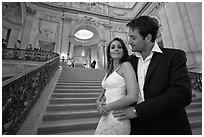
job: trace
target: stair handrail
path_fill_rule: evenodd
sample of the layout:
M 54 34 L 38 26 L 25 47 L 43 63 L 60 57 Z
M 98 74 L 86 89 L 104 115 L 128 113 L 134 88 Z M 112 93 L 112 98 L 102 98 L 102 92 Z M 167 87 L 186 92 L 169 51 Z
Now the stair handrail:
M 28 112 L 35 102 L 42 91 L 53 75 L 59 67 L 59 63 L 60 57 L 58 56 L 46 62 L 41 65 L 22 73 L 9 79 L 4 81 L 2 84 L 2 134 L 11 134 L 9 135 L 15 134 L 27 116 Z

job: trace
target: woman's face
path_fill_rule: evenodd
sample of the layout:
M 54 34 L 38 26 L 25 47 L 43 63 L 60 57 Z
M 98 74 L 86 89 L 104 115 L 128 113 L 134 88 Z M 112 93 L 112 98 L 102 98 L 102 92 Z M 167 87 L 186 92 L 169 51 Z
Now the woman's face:
M 110 56 L 114 59 L 118 59 L 118 60 L 122 58 L 124 53 L 123 50 L 121 43 L 118 41 L 116 40 L 112 42 L 110 46 Z

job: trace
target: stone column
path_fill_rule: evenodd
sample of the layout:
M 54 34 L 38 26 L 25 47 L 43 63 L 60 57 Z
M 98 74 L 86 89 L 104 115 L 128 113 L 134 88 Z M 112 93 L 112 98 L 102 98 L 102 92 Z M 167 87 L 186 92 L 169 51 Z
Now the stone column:
M 102 40 L 103 52 L 103 58 L 104 62 L 103 60 L 104 64 L 103 67 L 105 70 L 107 63 L 107 55 L 106 50 L 107 52 L 106 45 L 106 40 Z
M 73 58 L 74 50 L 74 44 L 72 43 L 70 43 L 70 48 L 69 57 L 72 58 Z
M 26 21 L 22 36 L 21 48 L 24 49 L 26 48 L 29 43 L 30 45 L 30 39 L 33 26 L 33 22 L 34 22 L 33 20 L 36 13 L 36 10 L 34 10 L 29 7 L 27 7 L 26 10 Z
M 98 51 L 99 57 L 98 55 L 99 59 L 98 57 L 99 64 L 99 68 L 105 68 L 106 64 L 106 60 L 105 57 L 106 59 L 105 52 L 105 43 L 104 45 L 105 40 L 102 40 L 98 47 Z
M 61 56 L 62 52 L 63 40 L 64 30 L 63 32 L 64 28 L 64 12 L 63 15 L 61 19 L 60 25 L 59 38 L 59 43 L 58 50 Z
M 73 42 L 72 42 L 73 40 L 72 39 L 75 37 L 73 35 L 68 35 L 68 49 L 67 49 L 67 54 L 69 56 L 69 58 L 72 58 L 73 56 L 74 45 Z M 71 57 L 72 56 L 72 57 Z

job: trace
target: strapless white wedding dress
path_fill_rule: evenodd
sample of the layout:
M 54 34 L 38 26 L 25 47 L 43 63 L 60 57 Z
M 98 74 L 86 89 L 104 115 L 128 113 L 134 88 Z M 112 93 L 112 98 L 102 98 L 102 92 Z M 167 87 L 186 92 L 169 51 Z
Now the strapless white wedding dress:
M 113 116 L 111 112 L 111 110 L 107 116 L 102 116 L 99 122 L 95 132 L 95 135 L 129 135 L 130 133 L 130 120 L 125 120 L 119 121 L 115 118 Z M 110 74 L 108 78 L 104 77 L 102 83 L 102 87 L 107 90 L 105 92 L 106 102 L 107 104 L 117 100 L 125 96 L 126 94 L 126 90 L 125 81 L 123 77 L 119 75 L 116 71 L 117 69 L 111 74 Z

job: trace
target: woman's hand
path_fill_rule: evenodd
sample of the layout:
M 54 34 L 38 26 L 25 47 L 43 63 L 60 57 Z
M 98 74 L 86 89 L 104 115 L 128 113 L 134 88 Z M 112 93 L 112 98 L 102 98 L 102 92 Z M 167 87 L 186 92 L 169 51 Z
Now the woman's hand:
M 107 115 L 109 113 L 102 107 L 104 106 L 101 106 L 106 104 L 103 98 L 101 101 L 99 100 L 96 101 L 96 106 L 98 110 L 100 115 Z

